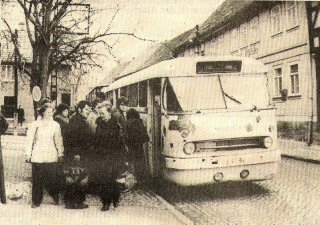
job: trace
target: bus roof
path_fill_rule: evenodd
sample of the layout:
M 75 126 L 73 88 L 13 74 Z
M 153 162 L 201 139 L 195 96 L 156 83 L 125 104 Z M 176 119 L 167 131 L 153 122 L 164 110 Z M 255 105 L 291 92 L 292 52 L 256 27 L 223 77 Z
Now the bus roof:
M 250 58 L 246 57 L 230 56 L 203 56 L 201 57 L 181 57 L 169 60 L 163 61 L 154 65 L 131 74 L 125 75 L 117 80 L 109 84 L 109 86 L 102 89 L 102 91 L 107 91 L 119 88 L 128 85 L 147 80 L 154 78 L 165 77 L 172 77 L 193 76 L 197 75 L 196 70 L 196 66 L 198 62 L 223 61 L 242 61 L 241 72 L 235 74 L 263 74 L 268 71 L 266 66 L 261 62 L 257 60 Z M 201 76 L 201 74 L 198 75 Z

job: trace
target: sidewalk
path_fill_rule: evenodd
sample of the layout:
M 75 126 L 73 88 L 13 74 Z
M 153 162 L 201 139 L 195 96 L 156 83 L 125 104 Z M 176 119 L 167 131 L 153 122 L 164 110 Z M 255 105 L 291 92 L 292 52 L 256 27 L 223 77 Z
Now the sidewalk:
M 46 192 L 43 201 L 40 207 L 35 209 L 31 209 L 31 169 L 29 164 L 24 162 L 24 144 L 27 137 L 7 135 L 9 136 L 1 136 L 4 165 L 4 172 L 6 185 L 7 199 L 7 204 L 4 205 L 0 203 L 0 224 L 11 225 L 93 225 L 136 225 L 144 224 L 147 225 L 168 225 L 185 224 L 184 217 L 174 211 L 162 199 L 147 188 L 135 189 L 129 191 L 121 194 L 119 207 L 115 208 L 111 205 L 109 211 L 104 212 L 100 211 L 101 203 L 97 196 L 88 195 L 86 201 L 89 206 L 88 209 L 79 210 L 65 209 L 63 202 L 58 205 L 53 205 L 53 200 Z M 20 196 L 23 192 L 23 197 L 15 201 L 9 199 L 9 197 L 16 194 Z
M 158 201 L 156 197 L 147 192 L 136 190 L 138 191 L 131 191 L 122 195 L 119 207 L 117 208 L 110 207 L 109 211 L 104 212 L 100 211 L 101 204 L 97 197 L 87 196 L 86 202 L 89 206 L 89 208 L 80 210 L 66 209 L 62 203 L 58 206 L 52 204 L 52 199 L 46 194 L 43 202 L 39 208 L 33 209 L 30 206 L 29 201 L 31 200 L 22 199 L 15 201 L 8 201 L 6 205 L 0 204 L 0 224 L 11 225 L 101 225 L 153 225 L 169 225 L 183 224 L 163 205 Z
M 318 145 L 313 145 L 309 146 L 305 143 L 291 140 L 282 139 L 278 139 L 278 147 L 279 147 L 281 151 L 281 155 L 287 157 L 292 157 L 298 159 L 316 162 L 320 162 L 320 146 Z

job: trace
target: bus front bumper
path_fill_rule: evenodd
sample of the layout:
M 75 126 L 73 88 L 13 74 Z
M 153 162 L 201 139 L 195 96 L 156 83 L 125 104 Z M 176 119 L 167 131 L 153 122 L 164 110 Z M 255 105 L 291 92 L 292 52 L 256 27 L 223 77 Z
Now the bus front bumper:
M 279 151 L 265 151 L 263 152 L 259 152 L 234 155 L 229 155 L 200 158 L 165 158 L 166 165 L 164 171 L 163 170 L 165 179 L 183 186 L 197 185 L 228 181 L 261 180 L 271 179 L 277 172 L 278 163 L 281 157 Z

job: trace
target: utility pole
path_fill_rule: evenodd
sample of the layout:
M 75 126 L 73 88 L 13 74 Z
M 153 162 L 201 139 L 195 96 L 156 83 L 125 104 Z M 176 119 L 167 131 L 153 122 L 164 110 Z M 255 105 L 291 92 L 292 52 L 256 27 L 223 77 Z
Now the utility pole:
M 16 45 L 15 44 L 14 51 L 14 64 L 15 62 L 14 69 L 14 106 L 14 136 L 17 136 L 18 134 L 18 97 L 18 50 Z M 15 38 L 18 45 L 18 31 L 19 30 L 15 29 Z

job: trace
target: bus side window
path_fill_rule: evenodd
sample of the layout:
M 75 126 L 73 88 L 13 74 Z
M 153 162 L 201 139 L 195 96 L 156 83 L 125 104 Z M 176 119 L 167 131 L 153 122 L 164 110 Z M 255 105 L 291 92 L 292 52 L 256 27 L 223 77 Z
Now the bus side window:
M 134 83 L 136 84 L 129 85 L 128 88 L 128 106 L 131 107 L 137 107 L 138 105 L 138 83 Z
M 139 106 L 142 107 L 147 107 L 147 81 L 143 81 L 139 83 Z
M 182 108 L 181 107 L 174 91 L 170 83 L 171 82 L 168 82 L 166 87 L 167 103 L 167 111 L 172 112 L 182 112 Z
M 128 94 L 127 96 L 128 92 L 128 86 L 124 86 L 126 87 L 121 87 L 120 90 L 120 96 L 119 97 L 123 96 L 127 98 L 128 100 Z

